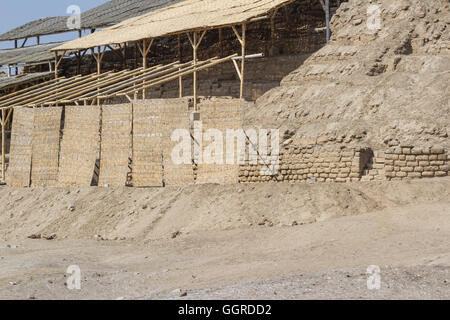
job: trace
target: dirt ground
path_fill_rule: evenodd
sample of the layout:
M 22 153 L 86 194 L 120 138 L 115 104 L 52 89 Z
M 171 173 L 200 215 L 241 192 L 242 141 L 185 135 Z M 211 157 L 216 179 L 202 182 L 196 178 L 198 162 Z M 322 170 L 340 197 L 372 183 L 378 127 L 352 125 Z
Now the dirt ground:
M 5 187 L 0 189 L 0 299 L 344 299 L 449 299 L 450 261 L 450 178 L 403 182 L 354 183 L 350 185 L 330 184 L 291 184 L 188 187 L 164 192 L 157 189 L 109 189 L 67 190 L 13 189 Z M 69 276 L 66 272 L 70 265 L 78 265 L 81 271 L 81 290 L 69 290 L 65 284 Z M 380 266 L 381 286 L 380 290 L 368 290 L 366 272 L 369 265 Z M 54 235 L 54 240 L 42 239 Z M 41 239 L 27 239 L 32 235 Z

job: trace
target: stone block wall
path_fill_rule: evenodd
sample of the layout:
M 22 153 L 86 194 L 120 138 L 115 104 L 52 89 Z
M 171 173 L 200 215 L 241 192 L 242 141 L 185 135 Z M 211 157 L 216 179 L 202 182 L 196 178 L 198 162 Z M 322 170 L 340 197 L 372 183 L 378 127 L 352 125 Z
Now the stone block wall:
M 240 166 L 239 183 L 250 183 L 276 181 L 280 182 L 284 181 L 297 182 L 305 181 L 316 182 L 341 182 L 416 179 L 448 176 L 450 171 L 450 164 L 448 152 L 440 147 L 415 147 L 407 146 L 392 148 L 385 151 L 373 151 L 368 148 L 339 148 L 333 149 L 313 145 L 302 147 L 291 147 L 280 152 L 279 158 L 275 154 L 264 157 L 258 156 L 259 163 L 255 165 L 250 163 L 247 156 L 246 163 Z M 279 159 L 279 165 L 273 164 Z
M 242 183 L 250 182 L 287 181 L 303 181 L 326 182 L 347 182 L 360 180 L 361 175 L 365 164 L 363 160 L 367 150 L 359 148 L 326 148 L 311 145 L 303 147 L 291 147 L 280 152 L 279 159 L 279 166 L 273 165 L 276 160 L 276 155 L 271 155 L 267 157 L 257 165 L 248 162 L 240 167 L 239 176 L 239 181 Z M 268 164 L 273 166 L 268 170 Z M 272 175 L 269 174 L 272 169 Z
M 448 175 L 449 171 L 449 157 L 447 151 L 440 147 L 420 147 L 404 146 L 391 148 L 386 151 L 385 162 L 386 177 L 390 180 L 397 180 L 417 178 L 422 178 L 443 177 Z

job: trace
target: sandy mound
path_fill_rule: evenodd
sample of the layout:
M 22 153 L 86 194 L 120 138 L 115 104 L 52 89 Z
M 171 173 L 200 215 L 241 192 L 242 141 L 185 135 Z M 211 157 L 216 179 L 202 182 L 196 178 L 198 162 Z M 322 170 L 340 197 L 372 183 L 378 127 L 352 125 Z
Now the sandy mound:
M 101 188 L 67 189 L 16 189 L 5 187 L 0 188 L 0 239 L 23 239 L 31 235 L 49 236 L 55 233 L 58 239 L 64 238 L 77 239 L 94 239 L 96 235 L 110 240 L 127 238 L 139 240 L 167 238 L 203 231 L 213 231 L 298 225 L 324 221 L 337 217 L 358 215 L 386 208 L 442 201 L 446 202 L 450 197 L 450 178 L 405 182 L 353 183 L 347 185 L 337 184 L 278 184 L 232 185 L 226 186 L 212 185 L 192 186 L 181 189 L 168 188 L 164 189 Z
M 315 141 L 320 136 L 319 142 L 360 144 L 377 148 L 383 148 L 401 143 L 449 145 L 450 116 L 450 34 L 448 26 L 450 21 L 449 2 L 444 0 L 417 1 L 413 0 L 351 0 L 341 6 L 332 20 L 333 37 L 330 43 L 310 57 L 303 65 L 284 79 L 281 86 L 266 93 L 247 114 L 247 126 L 277 127 L 296 132 L 295 139 L 300 143 Z M 380 5 L 381 29 L 370 30 L 367 25 L 369 5 Z M 375 21 L 369 17 L 369 22 Z

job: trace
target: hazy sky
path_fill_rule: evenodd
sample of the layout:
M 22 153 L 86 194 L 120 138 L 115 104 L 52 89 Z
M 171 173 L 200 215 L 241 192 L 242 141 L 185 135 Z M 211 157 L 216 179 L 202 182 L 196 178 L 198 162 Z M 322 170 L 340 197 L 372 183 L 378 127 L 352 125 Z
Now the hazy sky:
M 104 3 L 108 0 L 2 0 L 1 8 L 0 29 L 0 35 L 10 30 L 20 26 L 26 23 L 40 18 L 58 16 L 63 16 L 67 15 L 66 10 L 71 5 L 76 5 L 80 6 L 82 12 Z M 75 33 L 69 33 L 55 36 L 47 36 L 41 37 L 41 43 L 63 40 L 67 40 L 74 39 L 78 35 Z M 0 42 L 0 49 L 14 47 L 14 42 Z M 26 45 L 35 44 L 34 40 L 29 39 Z M 22 41 L 18 43 L 21 45 Z

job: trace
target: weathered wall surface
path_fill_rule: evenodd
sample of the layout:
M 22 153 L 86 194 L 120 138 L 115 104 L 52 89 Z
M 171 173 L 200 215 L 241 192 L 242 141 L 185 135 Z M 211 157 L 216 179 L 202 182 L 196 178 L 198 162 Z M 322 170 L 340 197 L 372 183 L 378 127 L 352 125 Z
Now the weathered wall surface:
M 362 181 L 416 179 L 449 176 L 450 159 L 447 151 L 441 147 L 417 147 L 407 146 L 392 148 L 382 151 L 373 151 L 368 148 L 357 148 L 324 147 L 316 145 L 310 145 L 301 147 L 291 146 L 280 151 L 279 164 L 275 166 L 276 172 L 272 163 L 267 160 L 253 165 L 247 160 L 245 164 L 240 166 L 239 175 L 239 182 L 246 183 L 268 182 L 272 181 L 281 182 L 285 181 L 294 182 L 347 182 Z M 272 161 L 277 159 L 272 156 Z
M 450 4 L 445 0 L 418 1 L 414 0 L 351 0 L 342 4 L 332 19 L 332 38 L 329 43 L 310 57 L 297 69 L 284 78 L 280 86 L 269 91 L 261 97 L 250 111 L 246 120 L 249 125 L 260 125 L 292 132 L 295 143 L 301 145 L 307 140 L 312 140 L 322 145 L 368 146 L 375 150 L 383 150 L 405 143 L 416 146 L 437 145 L 450 149 L 450 118 L 450 72 L 450 34 L 449 30 Z M 367 13 L 371 5 L 379 9 L 379 27 L 368 28 L 375 18 Z

